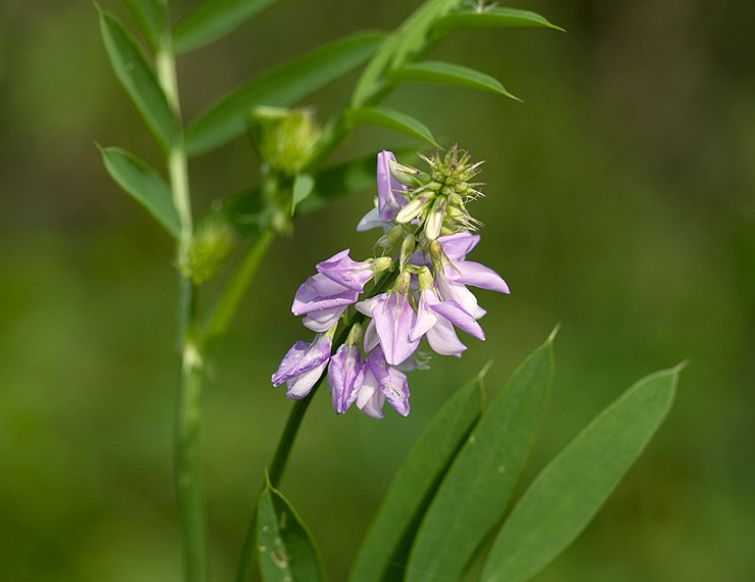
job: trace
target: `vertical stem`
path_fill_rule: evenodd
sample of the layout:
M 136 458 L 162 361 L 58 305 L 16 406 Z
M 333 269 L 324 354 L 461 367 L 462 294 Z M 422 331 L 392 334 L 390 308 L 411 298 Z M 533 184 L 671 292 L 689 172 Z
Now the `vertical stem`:
M 181 366 L 176 415 L 175 452 L 176 495 L 181 526 L 185 576 L 186 582 L 205 582 L 207 570 L 204 501 L 201 467 L 200 432 L 201 418 L 201 396 L 204 377 L 203 361 L 199 339 L 198 290 L 186 273 L 179 276 L 179 338 L 181 345 Z M 178 128 L 175 140 L 168 153 L 168 170 L 173 201 L 179 217 L 181 229 L 178 247 L 178 265 L 186 265 L 192 241 L 193 229 L 187 158 L 183 137 L 175 61 L 170 34 L 166 32 L 156 56 L 157 76 L 163 90 L 176 116 Z

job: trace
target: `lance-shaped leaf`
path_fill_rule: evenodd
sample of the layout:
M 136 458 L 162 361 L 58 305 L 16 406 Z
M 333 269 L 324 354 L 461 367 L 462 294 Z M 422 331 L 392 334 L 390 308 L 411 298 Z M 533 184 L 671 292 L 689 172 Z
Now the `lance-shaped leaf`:
M 174 49 L 179 53 L 188 51 L 209 43 L 218 39 L 230 32 L 258 13 L 273 4 L 277 0 L 202 0 L 199 6 L 185 16 L 174 26 Z
M 381 506 L 368 531 L 357 556 L 350 577 L 351 582 L 376 582 L 402 579 L 407 555 L 416 529 L 444 474 L 480 416 L 483 407 L 482 388 L 483 371 L 473 380 L 461 388 L 438 412 L 402 465 L 394 478 Z
M 487 409 L 450 468 L 421 525 L 411 553 L 406 578 L 408 582 L 427 581 L 457 581 L 463 579 L 463 572 L 485 539 L 502 518 L 536 435 L 548 400 L 553 368 L 553 333 L 548 340 L 525 359 Z
M 356 125 L 370 125 L 382 127 L 400 132 L 415 138 L 425 141 L 434 146 L 439 147 L 429 128 L 418 120 L 408 115 L 395 110 L 384 107 L 361 107 L 363 108 L 350 109 L 346 111 L 345 116 L 346 122 Z
M 605 500 L 646 446 L 666 416 L 673 402 L 679 368 L 656 373 L 640 380 L 592 421 L 538 476 L 517 504 L 496 539 L 484 567 L 482 578 L 483 582 L 522 582 L 533 577 L 571 543 L 593 518 Z
M 313 536 L 289 502 L 281 493 L 268 484 L 259 497 L 257 508 L 257 547 L 261 574 L 263 582 L 320 581 L 326 579 L 323 561 Z
M 498 80 L 482 72 L 463 66 L 442 62 L 433 62 L 428 61 L 420 63 L 407 64 L 390 72 L 388 78 L 395 82 L 419 82 L 461 87 L 495 93 L 520 101 L 520 99 L 507 91 Z
M 563 31 L 563 29 L 553 24 L 541 15 L 531 11 L 511 8 L 495 7 L 480 12 L 469 10 L 454 12 L 445 15 L 434 21 L 433 32 L 438 34 L 444 35 L 459 29 L 470 28 L 499 28 L 522 27 L 544 27 Z
M 360 77 L 355 87 L 351 102 L 353 107 L 360 107 L 368 104 L 373 96 L 383 85 L 383 78 L 388 69 L 400 67 L 411 55 L 420 51 L 428 39 L 428 35 L 433 22 L 440 17 L 460 5 L 463 0 L 426 0 L 407 18 L 397 30 L 386 39 L 369 63 Z
M 322 46 L 298 60 L 261 74 L 224 97 L 194 121 L 188 128 L 186 138 L 189 153 L 194 155 L 206 152 L 225 143 L 231 139 L 244 133 L 249 109 L 255 105 L 288 106 L 329 83 L 366 61 L 378 45 L 383 36 L 379 32 L 367 31 L 351 35 Z
M 101 153 L 104 165 L 112 179 L 125 191 L 129 194 L 151 214 L 157 221 L 161 223 L 170 234 L 178 239 L 180 231 L 180 223 L 169 188 L 160 175 L 137 157 L 123 149 L 115 147 L 101 148 Z
M 316 174 L 313 191 L 296 206 L 295 216 L 302 216 L 323 208 L 341 198 L 375 187 L 375 154 L 370 154 L 325 168 Z M 236 193 L 217 203 L 205 220 L 210 221 L 222 220 L 231 225 L 237 234 L 244 236 L 253 236 L 268 227 L 269 216 L 264 206 L 264 201 L 258 188 L 250 188 Z M 417 149 L 399 148 L 393 150 L 399 161 L 409 162 Z
M 173 142 L 177 127 L 177 120 L 159 84 L 153 71 L 132 36 L 117 17 L 107 12 L 100 12 L 100 24 L 102 37 L 112 66 L 116 76 L 127 92 L 160 144 L 167 149 Z
M 154 51 L 160 44 L 160 40 L 166 29 L 167 23 L 167 7 L 166 0 L 123 0 L 133 15 L 138 24 L 141 31 Z

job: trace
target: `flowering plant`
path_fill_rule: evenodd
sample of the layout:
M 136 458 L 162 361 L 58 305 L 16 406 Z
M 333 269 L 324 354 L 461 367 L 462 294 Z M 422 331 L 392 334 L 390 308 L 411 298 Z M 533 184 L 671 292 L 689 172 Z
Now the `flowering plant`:
M 370 417 L 381 418 L 386 401 L 401 417 L 410 414 L 407 372 L 428 367 L 422 341 L 436 354 L 459 357 L 466 348 L 455 330 L 485 340 L 479 321 L 485 313 L 469 286 L 508 294 L 508 286 L 495 270 L 467 258 L 480 240 L 479 223 L 467 206 L 481 195 L 480 164 L 456 146 L 443 151 L 426 125 L 405 113 L 379 104 L 401 82 L 427 82 L 479 90 L 513 98 L 496 78 L 461 65 L 426 60 L 427 53 L 449 33 L 463 28 L 556 27 L 534 12 L 455 0 L 426 0 L 392 33 L 362 32 L 334 41 L 299 59 L 249 80 L 185 125 L 181 113 L 175 58 L 220 38 L 275 0 L 202 0 L 173 23 L 167 0 L 124 0 L 149 50 L 147 55 L 122 20 L 111 12 L 100 11 L 101 34 L 113 69 L 163 151 L 168 181 L 135 155 L 115 146 L 101 149 L 104 165 L 115 182 L 147 209 L 176 241 L 179 300 L 181 362 L 176 435 L 176 484 L 186 581 L 205 582 L 208 572 L 200 446 L 201 398 L 208 360 L 227 329 L 258 266 L 276 236 L 291 234 L 296 217 L 328 206 L 335 198 L 373 187 L 375 153 L 330 165 L 331 155 L 357 126 L 374 125 L 396 130 L 438 148 L 423 170 L 407 164 L 398 150 L 377 153 L 377 203 L 359 222 L 357 231 L 381 229 L 372 257 L 356 261 L 346 249 L 323 261 L 296 292 L 291 310 L 316 337 L 294 343 L 271 378 L 274 386 L 286 385 L 286 395 L 295 401 L 264 481 L 239 559 L 237 582 L 245 582 L 256 568 L 265 581 L 323 580 L 325 569 L 312 534 L 280 490 L 283 474 L 299 427 L 318 385 L 327 379 L 335 412 L 341 415 L 353 406 Z M 602 413 L 545 468 L 508 513 L 514 490 L 547 403 L 552 373 L 554 333 L 524 361 L 486 407 L 480 399 L 484 371 L 447 401 L 400 468 L 353 564 L 352 580 L 460 580 L 474 560 L 482 560 L 481 580 L 525 580 L 536 574 L 580 533 L 657 429 L 672 403 L 678 367 L 642 379 Z M 198 221 L 193 213 L 188 170 L 189 159 L 219 147 L 247 132 L 260 164 L 260 182 L 248 190 L 222 198 Z M 313 91 L 366 62 L 347 106 L 321 127 L 310 109 L 290 107 Z M 222 286 L 218 302 L 204 314 L 199 300 L 202 286 L 218 277 L 235 249 L 247 243 L 246 252 Z

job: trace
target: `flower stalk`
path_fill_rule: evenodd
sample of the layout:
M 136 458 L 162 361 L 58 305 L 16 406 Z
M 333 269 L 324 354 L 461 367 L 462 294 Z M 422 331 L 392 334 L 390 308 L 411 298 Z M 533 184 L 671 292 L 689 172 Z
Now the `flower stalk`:
M 181 526 L 185 579 L 189 582 L 205 582 L 207 573 L 207 560 L 203 485 L 202 480 L 200 438 L 201 416 L 201 398 L 204 379 L 204 367 L 199 335 L 198 286 L 192 281 L 190 273 L 182 272 L 179 267 L 179 339 L 181 347 L 181 362 L 176 414 L 175 441 L 175 483 L 178 509 Z M 170 31 L 166 30 L 156 55 L 157 77 L 177 120 L 177 130 L 175 138 L 169 149 L 167 162 L 171 194 L 180 221 L 180 233 L 177 251 L 177 262 L 179 266 L 188 264 L 193 238 L 193 227 L 187 157 L 184 144 L 175 61 Z

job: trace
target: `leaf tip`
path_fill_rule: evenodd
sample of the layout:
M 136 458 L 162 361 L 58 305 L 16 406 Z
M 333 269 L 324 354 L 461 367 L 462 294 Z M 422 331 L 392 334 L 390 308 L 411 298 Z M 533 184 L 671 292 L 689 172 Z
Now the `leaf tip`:
M 560 330 L 561 326 L 561 322 L 558 322 L 551 332 L 548 337 L 547 342 L 551 344 L 553 343 L 557 336 Z
M 683 360 L 683 361 L 676 365 L 675 367 L 671 368 L 671 371 L 675 374 L 679 374 L 685 369 L 689 366 L 689 360 Z

